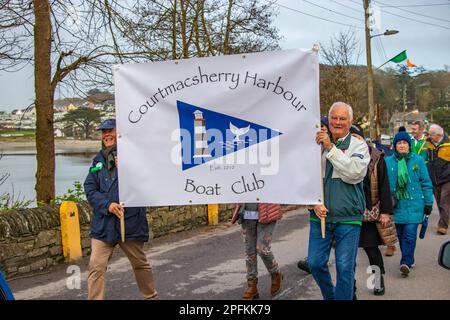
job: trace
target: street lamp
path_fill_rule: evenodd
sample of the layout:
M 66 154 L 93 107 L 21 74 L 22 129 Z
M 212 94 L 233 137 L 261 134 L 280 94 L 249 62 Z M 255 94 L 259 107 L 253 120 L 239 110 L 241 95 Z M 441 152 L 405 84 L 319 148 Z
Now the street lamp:
M 399 31 L 397 30 L 387 30 L 383 33 L 375 35 L 371 35 L 370 38 L 372 38 L 383 35 L 387 36 L 392 35 L 399 33 Z
M 378 36 L 385 35 L 393 35 L 399 32 L 396 30 L 386 30 L 383 34 L 371 35 L 370 33 L 369 16 L 370 18 L 369 7 L 369 0 L 364 0 L 365 23 L 366 43 L 367 69 L 367 73 L 368 77 L 367 81 L 368 85 L 368 93 L 369 115 L 369 135 L 371 140 L 374 140 L 376 138 L 376 134 L 374 116 L 374 104 L 373 81 L 373 75 L 371 53 L 371 38 Z

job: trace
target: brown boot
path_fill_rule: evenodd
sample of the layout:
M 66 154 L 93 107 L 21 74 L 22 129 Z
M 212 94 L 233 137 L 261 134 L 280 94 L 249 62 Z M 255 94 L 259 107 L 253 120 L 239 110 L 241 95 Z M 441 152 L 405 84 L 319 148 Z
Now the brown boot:
M 385 253 L 385 256 L 393 256 L 396 249 L 395 245 L 389 245 L 388 244 L 387 249 Z
M 282 273 L 280 272 L 276 272 L 271 275 L 271 295 L 274 296 L 279 293 L 280 289 L 281 289 L 281 285 L 283 277 Z
M 247 286 L 248 286 L 242 297 L 242 299 L 247 300 L 252 300 L 260 297 L 259 296 L 259 295 L 257 287 L 258 280 L 256 277 L 255 279 L 251 279 L 247 280 Z

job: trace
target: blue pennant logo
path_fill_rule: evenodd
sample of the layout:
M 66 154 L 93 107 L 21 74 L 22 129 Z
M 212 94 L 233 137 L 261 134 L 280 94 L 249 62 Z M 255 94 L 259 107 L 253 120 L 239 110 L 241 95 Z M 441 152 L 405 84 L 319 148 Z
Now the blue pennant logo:
M 182 167 L 183 171 L 215 159 L 273 138 L 283 134 L 281 132 L 241 119 L 216 112 L 177 100 L 177 107 L 179 115 L 180 125 L 180 138 L 182 149 Z

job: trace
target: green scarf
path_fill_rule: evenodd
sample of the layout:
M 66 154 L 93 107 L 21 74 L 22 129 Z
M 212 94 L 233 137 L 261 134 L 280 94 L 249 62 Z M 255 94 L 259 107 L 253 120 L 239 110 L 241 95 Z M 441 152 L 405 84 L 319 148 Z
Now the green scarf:
M 396 198 L 399 200 L 406 200 L 410 199 L 410 197 L 407 186 L 410 180 L 407 167 L 406 160 L 406 159 L 409 155 L 409 153 L 405 155 L 401 155 L 396 152 L 396 156 L 398 160 L 397 167 L 398 165 L 397 183 Z
M 112 179 L 114 179 L 116 174 L 116 172 L 115 157 L 117 153 L 117 149 L 116 145 L 113 146 L 109 148 L 106 148 L 102 143 L 102 152 L 106 160 L 106 166 L 109 174 Z

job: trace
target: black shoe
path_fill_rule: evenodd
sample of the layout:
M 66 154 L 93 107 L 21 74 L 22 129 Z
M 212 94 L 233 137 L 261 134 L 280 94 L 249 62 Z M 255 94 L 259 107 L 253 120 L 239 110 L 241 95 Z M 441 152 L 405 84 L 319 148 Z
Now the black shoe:
M 375 296 L 380 296 L 385 294 L 385 293 L 384 276 L 385 275 L 381 275 L 380 282 L 380 286 L 379 288 L 375 287 L 373 292 Z
M 300 260 L 299 262 L 298 260 L 297 266 L 299 269 L 304 271 L 309 274 L 311 273 L 311 271 L 308 264 L 307 260 Z

